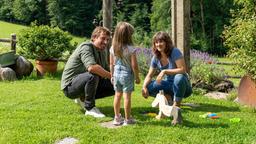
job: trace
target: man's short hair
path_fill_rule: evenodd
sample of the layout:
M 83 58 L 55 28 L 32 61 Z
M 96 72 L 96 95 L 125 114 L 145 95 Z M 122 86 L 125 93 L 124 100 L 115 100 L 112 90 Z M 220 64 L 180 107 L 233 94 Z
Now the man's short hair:
M 92 33 L 91 37 L 91 41 L 93 41 L 93 39 L 99 37 L 101 33 L 103 33 L 109 36 L 111 35 L 111 33 L 109 29 L 105 27 L 99 26 L 95 28 Z

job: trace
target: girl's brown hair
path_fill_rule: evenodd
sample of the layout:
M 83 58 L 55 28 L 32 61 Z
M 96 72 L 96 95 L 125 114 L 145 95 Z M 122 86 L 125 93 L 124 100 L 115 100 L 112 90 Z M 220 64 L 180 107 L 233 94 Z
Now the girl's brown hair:
M 173 47 L 173 43 L 168 33 L 162 31 L 158 32 L 153 36 L 152 45 L 153 52 L 159 60 L 161 58 L 161 54 L 157 49 L 155 45 L 156 42 L 159 41 L 164 41 L 166 43 L 166 47 L 164 52 L 165 52 L 167 56 L 170 56 L 172 50 L 174 46 Z
M 132 35 L 134 31 L 134 27 L 130 24 L 126 22 L 119 22 L 116 27 L 115 29 L 114 36 L 112 42 L 112 46 L 114 51 L 114 55 L 121 58 L 123 57 L 123 49 L 121 49 L 125 46 L 129 45 L 133 45 L 132 36 Z

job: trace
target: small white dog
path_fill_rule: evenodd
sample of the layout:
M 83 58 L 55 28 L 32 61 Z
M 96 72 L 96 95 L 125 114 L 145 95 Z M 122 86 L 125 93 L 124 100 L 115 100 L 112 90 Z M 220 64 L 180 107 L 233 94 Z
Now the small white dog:
M 176 106 L 172 106 L 168 105 L 168 102 L 165 96 L 164 97 L 164 93 L 163 90 L 160 90 L 158 94 L 157 93 L 156 97 L 152 103 L 152 107 L 159 107 L 159 112 L 157 116 L 155 117 L 158 119 L 160 119 L 166 116 L 169 117 L 171 117 L 172 115 L 173 119 L 172 124 L 175 125 L 182 122 L 181 110 L 180 108 Z

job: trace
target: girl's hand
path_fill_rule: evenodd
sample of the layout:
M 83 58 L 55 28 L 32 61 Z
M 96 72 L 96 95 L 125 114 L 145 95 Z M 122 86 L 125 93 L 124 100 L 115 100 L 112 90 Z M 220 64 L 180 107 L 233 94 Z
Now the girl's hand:
M 113 86 L 114 83 L 114 77 L 111 77 L 111 82 Z
M 159 85 L 161 81 L 162 80 L 165 74 L 165 71 L 163 69 L 158 75 L 156 79 L 156 81 Z
M 142 95 L 144 98 L 148 98 L 149 95 L 148 90 L 147 88 L 143 88 L 142 91 Z
M 138 76 L 135 81 L 136 84 L 140 84 L 140 78 Z

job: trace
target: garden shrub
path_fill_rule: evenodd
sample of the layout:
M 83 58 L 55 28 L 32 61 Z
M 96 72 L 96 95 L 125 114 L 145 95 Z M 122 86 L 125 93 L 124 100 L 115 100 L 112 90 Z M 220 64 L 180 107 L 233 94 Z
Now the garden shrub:
M 191 63 L 191 67 L 190 74 L 192 83 L 203 83 L 207 85 L 212 85 L 212 86 L 220 81 L 224 80 L 225 78 L 225 76 L 224 69 L 217 66 L 217 60 L 212 57 L 207 53 L 205 52 L 201 52 L 196 50 L 192 50 L 190 51 Z
M 66 51 L 71 51 L 75 48 L 71 44 L 72 37 L 66 32 L 63 31 L 57 27 L 51 27 L 46 25 L 42 25 L 38 26 L 34 23 L 29 28 L 23 29 L 20 33 L 19 37 L 19 41 L 18 43 L 20 47 L 19 53 L 27 58 L 41 60 L 59 59 Z
M 235 0 L 235 3 L 241 6 L 239 10 L 238 8 L 237 10 L 232 12 L 233 14 L 233 18 L 230 23 L 232 24 L 226 28 L 224 32 L 225 46 L 226 46 L 231 49 L 230 50 L 228 54 L 234 61 L 237 65 L 236 69 L 237 71 L 244 70 L 246 74 L 249 74 L 255 81 L 256 79 L 256 26 L 256 18 L 255 1 L 249 0 L 245 1 L 241 0 Z

